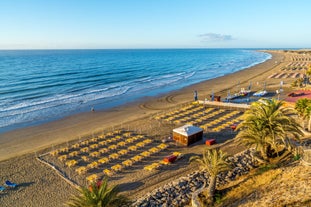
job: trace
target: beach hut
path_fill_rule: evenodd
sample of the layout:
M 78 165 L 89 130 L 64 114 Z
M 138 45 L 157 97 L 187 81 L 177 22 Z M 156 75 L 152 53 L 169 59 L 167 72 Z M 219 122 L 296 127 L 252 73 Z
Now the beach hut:
M 188 146 L 202 139 L 203 135 L 203 129 L 195 126 L 189 125 L 184 125 L 184 126 L 177 128 L 173 130 L 173 139 L 183 145 Z

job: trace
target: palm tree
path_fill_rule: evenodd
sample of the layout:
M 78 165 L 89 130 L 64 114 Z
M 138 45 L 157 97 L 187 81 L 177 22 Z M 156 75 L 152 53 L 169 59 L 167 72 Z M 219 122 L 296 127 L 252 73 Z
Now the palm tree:
M 214 200 L 213 199 L 216 188 L 217 175 L 222 172 L 226 171 L 230 169 L 230 165 L 227 160 L 228 157 L 227 154 L 222 151 L 218 149 L 208 149 L 204 151 L 203 156 L 202 158 L 198 156 L 193 156 L 190 158 L 190 162 L 195 162 L 199 163 L 200 167 L 201 168 L 205 170 L 206 170 L 210 177 L 209 182 L 207 194 L 206 198 L 210 201 Z
M 73 207 L 117 207 L 128 204 L 129 202 L 127 198 L 121 195 L 118 195 L 119 191 L 117 186 L 113 186 L 109 187 L 108 184 L 108 180 L 109 179 L 105 178 L 101 181 L 92 183 L 88 188 L 86 187 L 82 187 L 78 189 L 79 193 L 78 195 L 74 195 L 67 204 L 68 206 Z
M 260 101 L 253 103 L 250 108 L 243 116 L 244 119 L 237 128 L 241 130 L 240 131 L 236 138 L 248 146 L 254 146 L 258 149 L 260 149 L 261 157 L 267 161 L 282 152 L 292 150 L 292 146 L 290 138 L 298 139 L 303 133 L 300 125 L 296 121 L 293 117 L 295 113 L 294 109 L 283 107 L 284 102 L 273 99 L 271 100 L 264 99 Z M 280 149 L 281 144 L 283 148 L 281 151 Z
M 308 131 L 311 131 L 311 101 L 308 106 L 306 108 L 305 113 L 305 117 L 309 119 L 308 124 Z
M 296 112 L 297 110 L 298 115 L 302 120 L 302 126 L 304 130 L 304 122 L 306 118 L 307 112 L 306 114 L 307 110 L 306 111 L 307 107 L 311 104 L 311 100 L 306 98 L 301 98 L 303 99 L 299 99 L 296 103 L 295 106 Z
M 265 130 L 264 132 L 263 126 L 259 120 L 255 120 L 250 120 L 247 122 L 248 126 L 249 127 L 242 130 L 241 130 L 237 136 L 237 139 L 239 139 L 243 142 L 245 146 L 250 147 L 255 147 L 255 148 L 259 153 L 260 151 L 261 156 L 264 160 L 268 160 L 267 153 L 267 144 Z M 242 128 L 241 124 L 238 128 Z M 246 125 L 246 122 L 242 123 Z

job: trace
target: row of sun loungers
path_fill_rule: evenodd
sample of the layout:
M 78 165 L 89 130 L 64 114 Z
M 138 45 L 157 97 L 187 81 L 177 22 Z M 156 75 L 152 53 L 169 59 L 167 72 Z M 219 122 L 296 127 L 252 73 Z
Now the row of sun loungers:
M 199 125 L 200 128 L 202 128 L 207 131 L 210 130 L 213 132 L 219 132 L 227 128 L 228 129 L 233 125 L 237 125 L 241 120 L 240 116 L 238 117 L 230 120 L 229 117 L 225 117 L 218 119 L 215 120 L 202 125 Z
M 201 122 L 210 120 L 214 117 L 223 113 L 225 110 L 220 109 L 209 113 L 203 112 L 196 114 L 192 116 L 186 116 L 181 117 L 177 116 L 178 117 L 174 116 L 168 119 L 165 120 L 167 121 L 172 121 L 177 124 L 182 123 L 190 123 L 191 121 L 194 122 Z M 193 122 L 192 124 L 194 124 Z
M 168 158 L 165 158 L 162 160 L 154 162 L 144 167 L 144 170 L 151 171 L 152 171 L 159 168 L 160 167 L 164 165 L 167 165 L 171 163 L 172 161 L 169 160 L 170 155 Z M 173 156 L 173 162 L 178 159 L 179 159 L 183 156 L 182 153 L 178 152 L 173 152 L 171 156 Z
M 283 71 L 300 71 L 305 72 L 302 70 L 306 70 L 310 67 L 306 66 L 285 66 L 280 69 Z
M 311 61 L 311 57 L 303 57 L 299 56 L 295 56 L 291 58 L 293 62 L 294 61 L 301 61 L 299 62 L 306 61 Z
M 283 72 L 279 73 L 275 73 L 269 76 L 268 79 L 272 78 L 276 79 L 289 78 L 303 78 L 304 76 L 304 74 L 300 73 L 288 73 Z
M 289 63 L 281 69 L 286 68 L 298 68 L 309 67 L 309 66 L 311 63 L 311 62 L 291 62 Z
M 154 118 L 158 120 L 163 119 L 168 119 L 169 117 L 178 116 L 188 116 L 192 114 L 196 114 L 201 111 L 205 109 L 204 108 L 202 105 L 197 105 L 191 104 L 186 106 L 167 113 L 158 115 L 154 117 Z

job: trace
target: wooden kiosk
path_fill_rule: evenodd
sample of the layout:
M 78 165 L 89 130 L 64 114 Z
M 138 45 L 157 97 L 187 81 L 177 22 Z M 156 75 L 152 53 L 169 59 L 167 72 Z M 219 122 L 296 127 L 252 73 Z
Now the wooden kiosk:
M 203 137 L 203 129 L 195 126 L 189 125 L 184 125 L 184 126 L 177 128 L 173 130 L 173 139 L 179 143 L 180 143 L 185 146 L 188 146 L 202 139 Z

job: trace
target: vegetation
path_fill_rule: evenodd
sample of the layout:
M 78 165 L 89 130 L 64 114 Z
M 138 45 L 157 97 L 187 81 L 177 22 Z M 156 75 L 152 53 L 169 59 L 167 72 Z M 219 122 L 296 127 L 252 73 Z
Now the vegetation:
M 122 205 L 128 206 L 129 200 L 125 197 L 121 195 L 119 195 L 119 191 L 117 186 L 113 186 L 109 187 L 108 184 L 108 179 L 106 178 L 101 181 L 97 182 L 93 182 L 89 187 L 82 187 L 78 189 L 78 194 L 73 196 L 67 204 L 68 206 L 73 207 L 115 207 L 124 206 Z
M 311 65 L 309 65 L 306 71 L 306 75 L 309 76 L 311 76 Z
M 311 99 L 303 98 L 301 99 L 300 99 L 296 102 L 295 107 L 296 111 L 297 111 L 299 116 L 302 120 L 302 125 L 304 128 L 304 123 L 306 119 L 309 119 L 308 126 L 308 131 L 310 131 L 311 129 Z
M 301 165 L 298 163 L 292 163 L 292 164 L 280 167 L 271 165 L 259 168 L 244 176 L 242 176 L 235 180 L 227 184 L 220 189 L 222 193 L 221 203 L 214 205 L 218 207 L 229 206 L 311 206 L 310 192 L 309 171 L 310 173 L 309 167 Z
M 244 199 L 249 200 L 250 196 L 254 194 L 264 191 L 263 189 L 268 186 L 281 175 L 282 171 L 281 169 L 275 169 L 268 167 L 270 168 L 259 169 L 261 172 L 258 173 L 257 171 L 251 172 L 248 176 L 244 177 L 241 178 L 229 184 L 226 189 L 221 201 L 218 206 L 239 206 L 239 202 Z
M 190 157 L 190 162 L 195 162 L 199 163 L 200 167 L 201 168 L 205 170 L 206 170 L 210 177 L 209 179 L 209 183 L 205 197 L 206 197 L 208 202 L 211 203 L 213 202 L 215 192 L 216 188 L 217 175 L 222 172 L 226 171 L 230 169 L 230 165 L 227 160 L 228 156 L 227 154 L 222 151 L 218 149 L 208 149 L 203 153 L 203 157 L 195 156 Z
M 245 112 L 243 116 L 243 120 L 236 128 L 240 130 L 236 138 L 241 142 L 250 147 L 255 147 L 258 152 L 259 152 L 263 162 L 267 163 L 271 162 L 273 158 L 288 154 L 288 152 L 292 152 L 293 148 L 291 139 L 299 140 L 300 136 L 304 134 L 303 133 L 300 125 L 296 121 L 293 116 L 296 112 L 292 109 L 287 107 L 283 107 L 284 102 L 273 99 L 271 100 L 264 99 L 259 101 L 252 104 L 249 110 Z
M 294 87 L 300 87 L 300 88 L 304 86 L 304 79 L 302 78 L 297 78 L 299 79 L 295 79 L 294 82 L 292 82 L 291 86 Z

